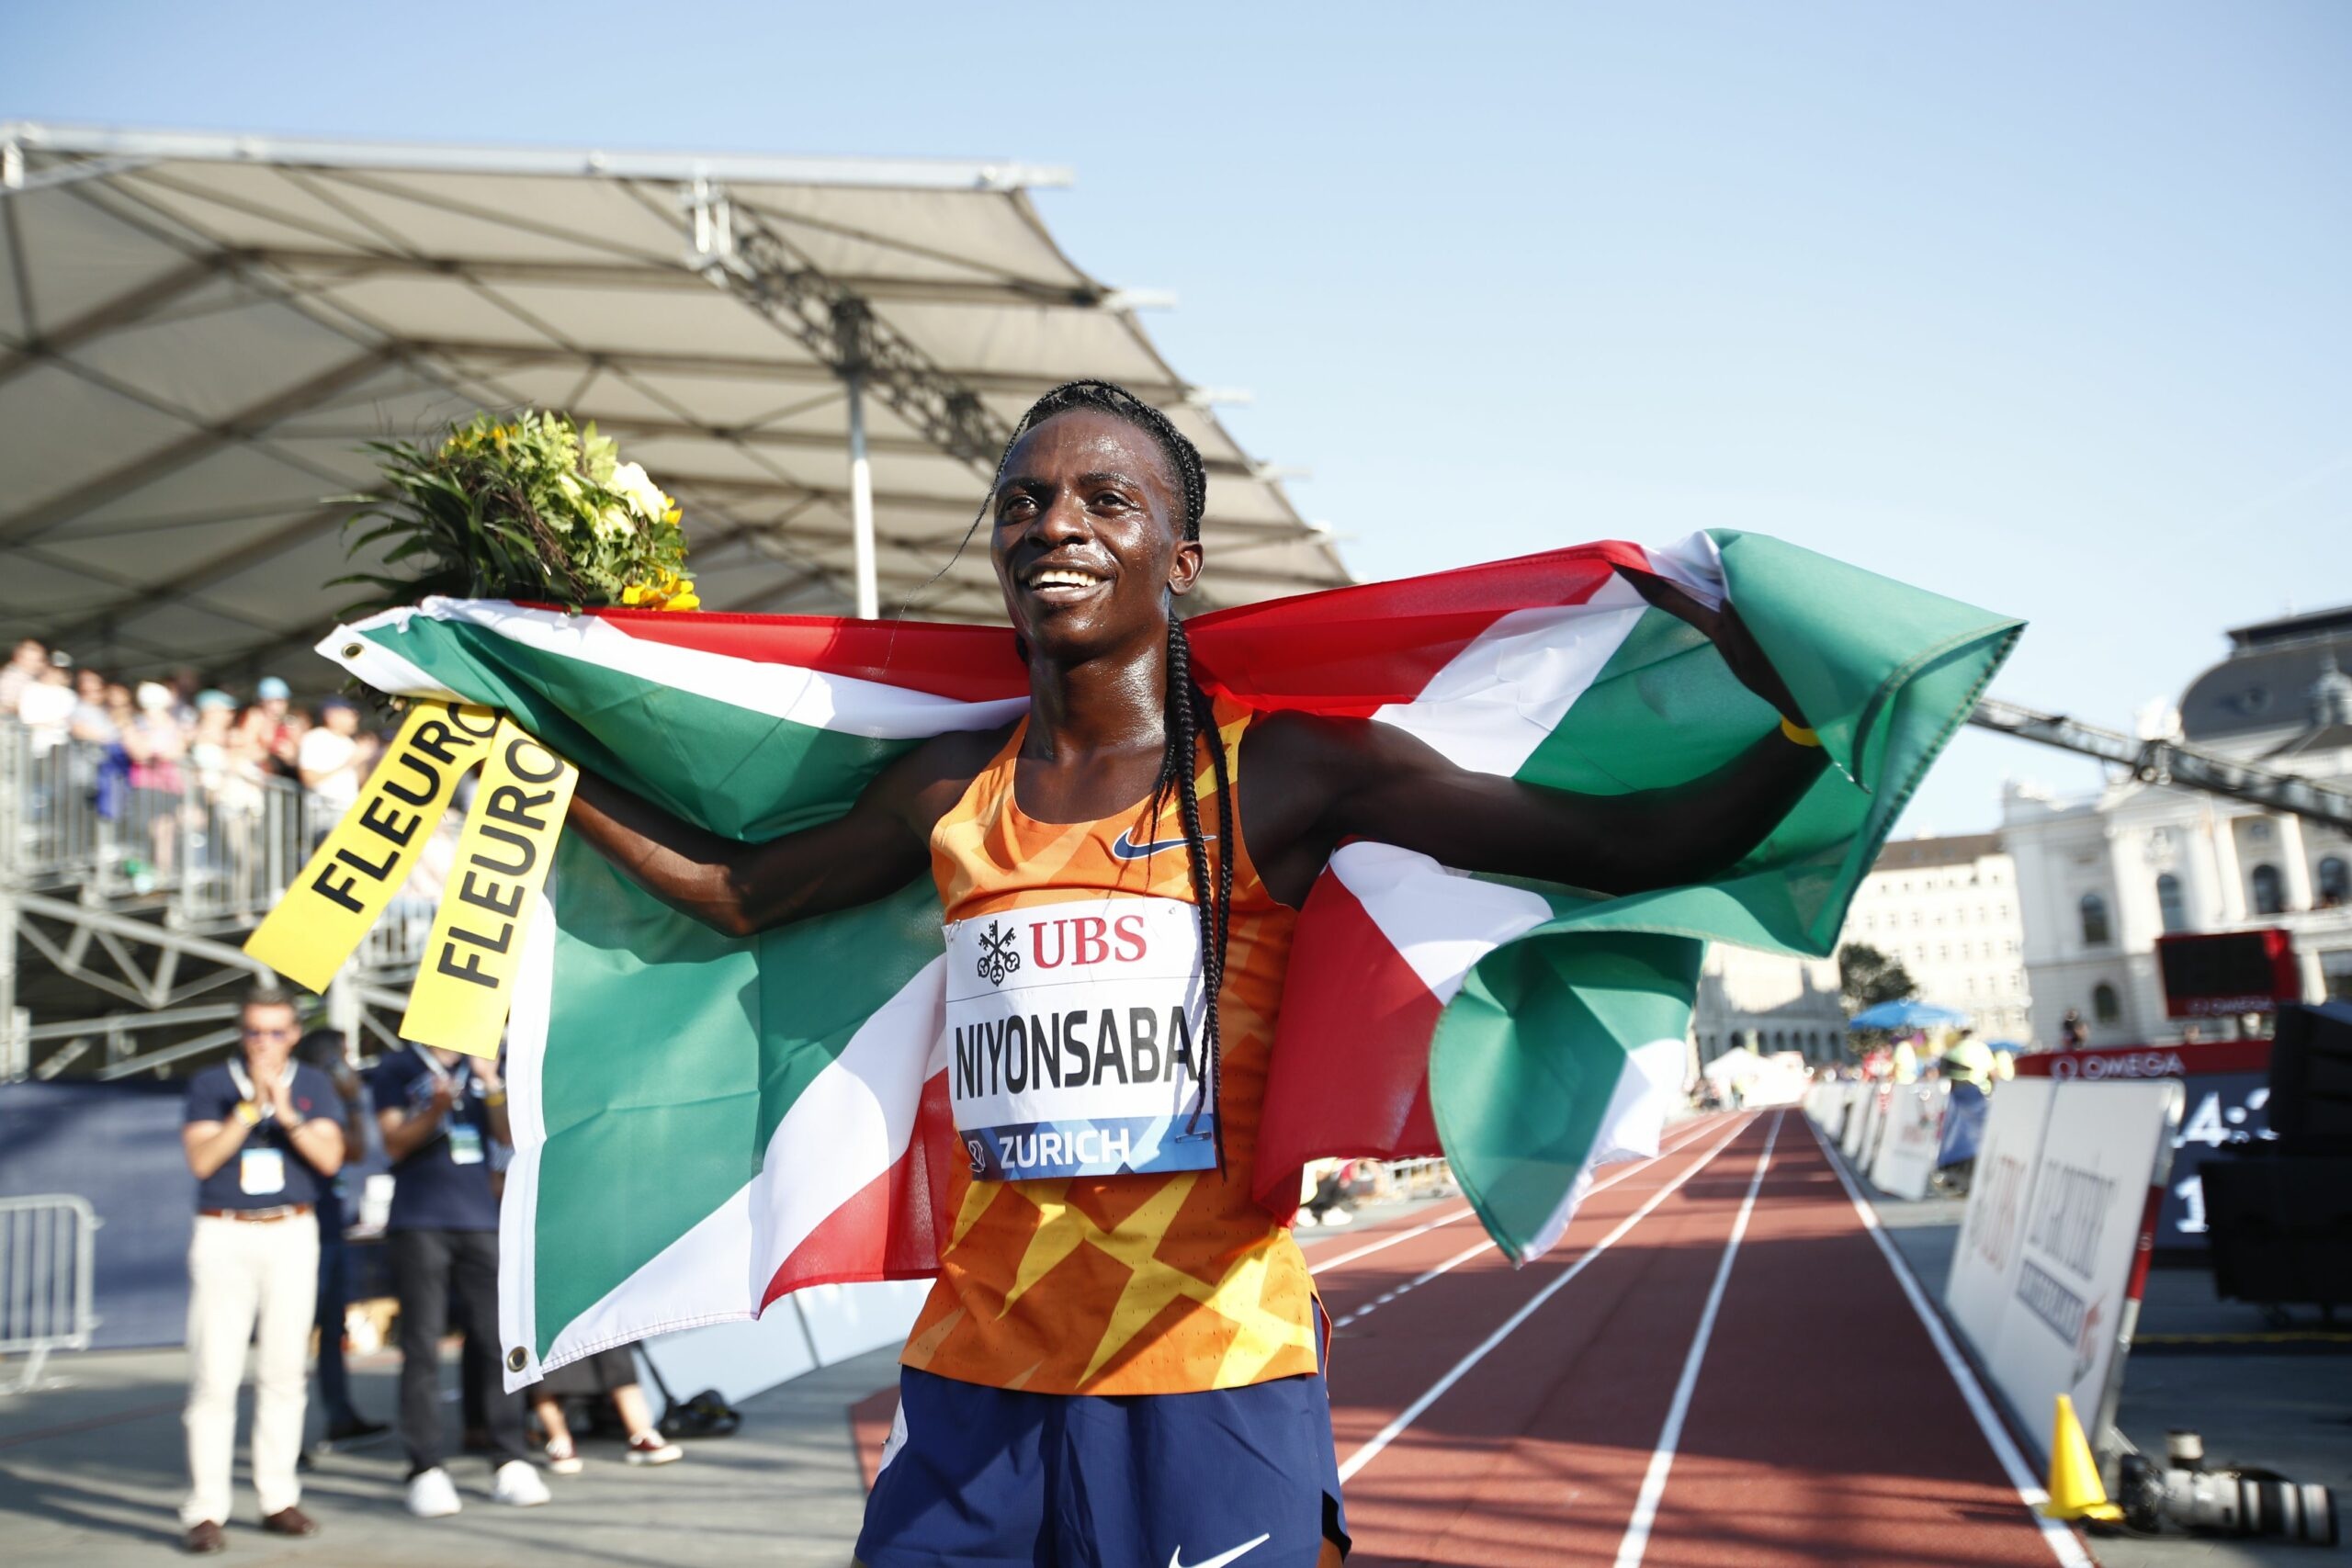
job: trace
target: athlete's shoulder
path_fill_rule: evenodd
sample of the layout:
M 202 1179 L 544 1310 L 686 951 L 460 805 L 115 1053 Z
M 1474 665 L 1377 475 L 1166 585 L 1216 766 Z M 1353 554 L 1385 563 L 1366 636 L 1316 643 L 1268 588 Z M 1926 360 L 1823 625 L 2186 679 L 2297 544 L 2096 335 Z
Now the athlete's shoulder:
M 1374 727 L 1368 720 L 1324 715 L 1295 709 L 1253 712 L 1243 741 L 1245 764 L 1251 768 L 1305 780 L 1331 770 L 1352 766 L 1363 759 Z
M 953 808 L 980 773 L 1001 752 L 1016 727 L 1010 723 L 982 730 L 953 731 L 930 738 L 890 763 L 875 780 L 874 792 L 924 833 Z

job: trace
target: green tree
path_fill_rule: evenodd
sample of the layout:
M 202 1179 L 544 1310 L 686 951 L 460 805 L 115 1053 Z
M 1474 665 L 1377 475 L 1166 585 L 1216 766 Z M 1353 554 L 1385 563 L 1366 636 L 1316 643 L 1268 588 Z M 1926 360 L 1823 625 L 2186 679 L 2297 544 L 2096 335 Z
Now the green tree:
M 1917 997 L 1918 987 L 1901 961 L 1865 942 L 1853 942 L 1843 945 L 1838 952 L 1842 1002 L 1849 1018 L 1877 1004 Z

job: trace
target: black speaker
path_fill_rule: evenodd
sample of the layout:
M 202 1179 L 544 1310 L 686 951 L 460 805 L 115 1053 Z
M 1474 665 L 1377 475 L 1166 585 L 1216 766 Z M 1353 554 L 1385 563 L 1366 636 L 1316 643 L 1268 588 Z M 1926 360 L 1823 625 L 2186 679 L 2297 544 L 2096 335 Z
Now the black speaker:
M 2216 1292 L 2220 1298 L 2275 1305 L 2311 1304 L 2331 1309 L 2352 1303 L 2352 1156 L 2312 1156 L 2273 1157 L 2205 1159 L 2199 1166 Z
M 2266 1111 L 2280 1153 L 2352 1153 L 2352 1003 L 2331 1002 L 2314 1006 L 2297 1005 L 2282 1009 L 2278 1016 L 2270 1066 L 2270 1096 Z

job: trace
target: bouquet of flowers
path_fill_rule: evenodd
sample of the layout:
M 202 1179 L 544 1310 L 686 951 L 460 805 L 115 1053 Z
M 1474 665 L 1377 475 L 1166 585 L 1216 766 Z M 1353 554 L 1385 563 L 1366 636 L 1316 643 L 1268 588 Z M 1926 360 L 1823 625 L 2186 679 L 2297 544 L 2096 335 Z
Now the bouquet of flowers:
M 384 595 L 359 609 L 413 604 L 426 595 L 545 602 L 573 609 L 623 605 L 689 611 L 700 604 L 684 571 L 685 546 L 676 505 L 635 462 L 620 462 L 615 441 L 559 413 L 528 411 L 508 419 L 479 414 L 434 443 L 375 442 L 386 487 L 348 526 L 374 524 L 351 547 L 392 540 L 382 564 L 418 570 L 413 578 L 365 571 L 337 581 L 370 584 Z

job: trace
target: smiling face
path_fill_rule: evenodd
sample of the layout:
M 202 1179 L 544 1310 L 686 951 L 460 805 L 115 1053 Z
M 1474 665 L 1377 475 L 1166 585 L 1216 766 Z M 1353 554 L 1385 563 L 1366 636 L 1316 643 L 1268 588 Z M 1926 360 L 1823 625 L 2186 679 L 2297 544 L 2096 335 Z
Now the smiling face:
M 1188 593 L 1201 569 L 1201 545 L 1182 537 L 1182 491 L 1169 459 L 1150 434 L 1114 414 L 1079 408 L 1056 415 L 1024 434 L 1011 451 L 990 502 L 991 557 L 1011 620 L 1033 650 L 1057 662 L 1072 662 L 1167 636 L 1165 592 Z

